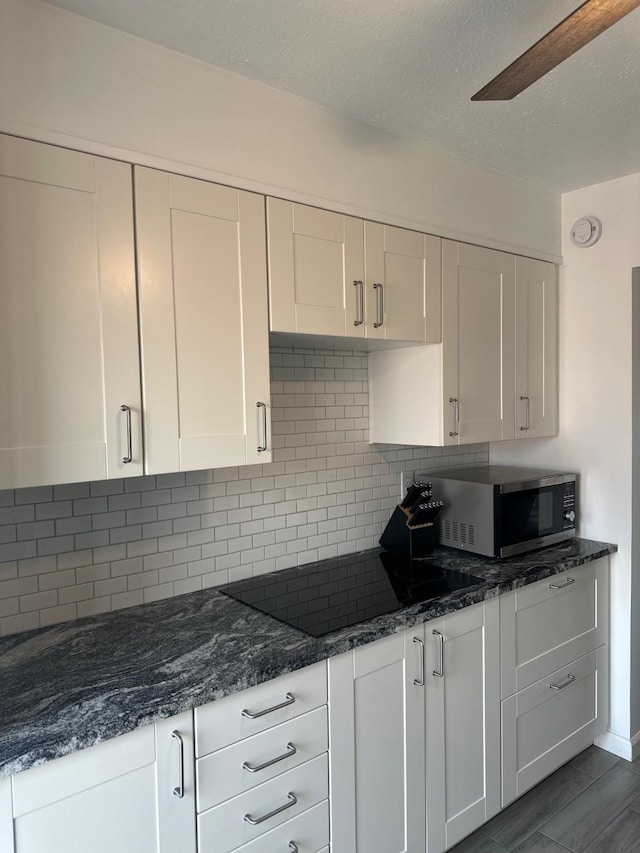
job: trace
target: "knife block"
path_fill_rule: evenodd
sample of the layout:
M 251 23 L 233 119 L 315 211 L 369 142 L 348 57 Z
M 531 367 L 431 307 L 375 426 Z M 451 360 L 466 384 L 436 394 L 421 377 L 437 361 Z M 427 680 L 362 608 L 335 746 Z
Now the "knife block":
M 382 548 L 391 553 L 409 557 L 410 559 L 424 557 L 430 555 L 437 541 L 437 528 L 434 522 L 412 528 L 408 527 L 409 512 L 397 505 L 379 541 Z

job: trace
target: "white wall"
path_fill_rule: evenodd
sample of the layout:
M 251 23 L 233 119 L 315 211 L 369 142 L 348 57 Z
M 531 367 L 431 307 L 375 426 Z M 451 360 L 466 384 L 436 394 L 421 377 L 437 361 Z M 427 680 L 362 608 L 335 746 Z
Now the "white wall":
M 0 0 L 0 130 L 215 179 L 250 189 L 265 191 L 431 232 L 554 260 L 559 256 L 559 196 L 474 163 L 340 117 L 313 104 L 228 73 L 34 0 Z
M 640 655 L 640 566 L 632 572 L 632 307 L 631 268 L 640 265 L 640 174 L 567 193 L 562 200 L 562 230 L 564 265 L 560 271 L 560 434 L 556 438 L 490 446 L 491 463 L 513 462 L 576 471 L 580 474 L 580 536 L 617 543 L 620 551 L 612 559 L 611 646 L 612 697 L 610 731 L 627 740 L 640 730 L 640 675 L 636 672 Z M 572 246 L 568 236 L 573 221 L 586 214 L 600 217 L 604 230 L 599 244 L 583 250 Z

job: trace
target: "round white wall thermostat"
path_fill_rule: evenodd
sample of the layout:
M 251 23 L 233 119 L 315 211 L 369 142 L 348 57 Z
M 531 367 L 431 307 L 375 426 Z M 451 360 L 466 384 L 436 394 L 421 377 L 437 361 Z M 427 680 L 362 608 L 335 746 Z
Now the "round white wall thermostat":
M 602 223 L 596 217 L 590 216 L 586 216 L 577 220 L 572 227 L 570 233 L 570 238 L 573 244 L 579 247 L 589 247 L 595 244 L 599 240 L 602 233 Z

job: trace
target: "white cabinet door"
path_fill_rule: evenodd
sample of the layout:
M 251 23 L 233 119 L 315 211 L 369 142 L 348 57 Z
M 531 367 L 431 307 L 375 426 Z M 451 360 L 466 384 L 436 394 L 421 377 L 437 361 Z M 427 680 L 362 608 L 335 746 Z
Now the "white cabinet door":
M 0 850 L 9 853 L 14 853 L 11 793 L 11 780 L 9 776 L 0 780 Z
M 558 310 L 557 271 L 554 264 L 517 256 L 515 297 L 516 315 L 516 390 L 515 395 L 516 413 L 515 438 L 522 438 L 555 435 L 558 431 L 558 330 L 557 326 Z
M 193 738 L 192 715 L 188 712 L 153 726 L 146 726 L 133 732 L 15 775 L 13 781 L 15 853 L 176 853 L 195 853 L 195 798 L 193 772 Z M 170 736 L 173 730 L 183 738 L 184 751 L 181 768 L 178 740 Z M 182 789 L 182 798 L 173 793 L 174 788 Z
M 193 713 L 188 711 L 155 724 L 156 746 L 156 804 L 158 844 L 157 853 L 196 853 L 196 796 L 194 758 L 194 734 Z
M 423 629 L 421 625 L 415 630 L 393 635 L 329 660 L 331 850 L 362 853 L 410 853 L 425 849 L 425 824 L 424 685 Z
M 364 285 L 363 220 L 275 198 L 267 198 L 268 222 L 270 319 L 270 331 L 346 337 L 364 337 L 365 290 Z
M 442 245 L 443 257 L 443 401 L 445 415 L 444 444 L 462 444 L 514 438 L 514 312 L 515 260 L 513 255 L 445 240 Z
M 0 355 L 0 489 L 137 475 L 142 473 L 141 416 L 132 203 L 131 168 L 126 164 L 7 136 L 0 136 Z M 131 417 L 132 461 L 128 462 L 128 413 L 120 408 L 128 405 Z
M 365 226 L 366 324 L 366 338 L 422 342 L 437 342 L 441 340 L 441 239 L 413 231 L 366 221 Z
M 425 626 L 427 685 L 426 723 L 427 827 L 429 853 L 441 853 L 455 844 L 498 812 L 500 805 L 500 693 L 498 600 L 494 599 L 459 611 Z
M 135 176 L 141 342 L 145 423 L 146 473 L 172 472 L 270 461 L 269 440 L 269 387 L 266 258 L 263 199 L 259 195 L 145 168 L 135 168 Z

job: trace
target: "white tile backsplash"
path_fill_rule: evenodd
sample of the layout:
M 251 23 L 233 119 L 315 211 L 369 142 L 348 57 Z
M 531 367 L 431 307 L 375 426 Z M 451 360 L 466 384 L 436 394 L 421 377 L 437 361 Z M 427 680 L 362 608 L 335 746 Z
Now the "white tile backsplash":
M 398 498 L 401 473 L 453 465 L 488 464 L 488 445 L 443 448 L 370 445 L 367 440 L 368 420 L 367 355 L 356 352 L 274 348 L 271 352 L 273 462 L 268 464 L 0 492 L 0 636 L 199 590 L 238 579 L 375 546 Z

